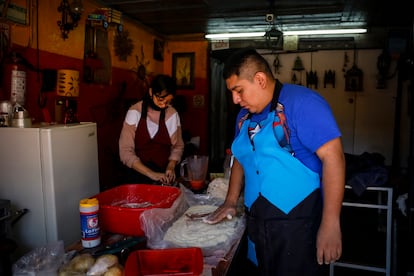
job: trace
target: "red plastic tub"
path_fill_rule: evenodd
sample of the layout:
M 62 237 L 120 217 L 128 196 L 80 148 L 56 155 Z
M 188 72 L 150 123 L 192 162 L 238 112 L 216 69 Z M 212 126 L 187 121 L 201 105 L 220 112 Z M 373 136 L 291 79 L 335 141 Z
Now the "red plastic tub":
M 143 211 L 153 208 L 169 208 L 179 196 L 181 192 L 179 188 L 168 186 L 162 186 L 146 184 L 125 184 L 105 191 L 94 196 L 99 200 L 99 223 L 102 231 L 133 236 L 143 236 L 145 234 L 141 227 L 139 217 Z
M 130 253 L 126 262 L 124 271 L 126 276 L 164 275 L 183 275 L 198 276 L 202 274 L 203 270 L 203 257 L 201 249 L 196 247 L 192 247 L 188 248 L 173 248 L 165 249 L 143 250 L 137 250 Z

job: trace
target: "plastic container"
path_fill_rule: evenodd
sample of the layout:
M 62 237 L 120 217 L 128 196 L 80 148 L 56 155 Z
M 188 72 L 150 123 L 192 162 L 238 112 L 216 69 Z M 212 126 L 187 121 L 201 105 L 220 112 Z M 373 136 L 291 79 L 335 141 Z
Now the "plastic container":
M 124 184 L 105 191 L 95 196 L 99 200 L 100 206 L 99 217 L 99 221 L 102 231 L 133 236 L 144 236 L 145 234 L 141 227 L 140 220 L 140 216 L 143 211 L 153 208 L 169 208 L 179 196 L 181 192 L 179 188 L 170 186 L 164 186 L 145 184 Z
M 125 276 L 163 275 L 182 275 L 197 276 L 202 275 L 203 269 L 203 257 L 201 249 L 196 247 L 191 247 L 187 248 L 178 248 L 146 250 L 138 250 L 130 253 L 125 265 Z
M 81 230 L 82 235 L 81 240 L 83 248 L 88 248 L 95 247 L 101 244 L 101 240 L 99 222 L 99 202 L 97 198 L 88 198 L 84 199 L 81 199 L 79 208 L 80 212 Z
M 226 155 L 223 163 L 224 177 L 225 179 L 229 179 L 230 178 L 232 163 L 233 165 L 233 158 L 232 153 L 230 148 L 229 148 L 227 149 L 226 150 Z

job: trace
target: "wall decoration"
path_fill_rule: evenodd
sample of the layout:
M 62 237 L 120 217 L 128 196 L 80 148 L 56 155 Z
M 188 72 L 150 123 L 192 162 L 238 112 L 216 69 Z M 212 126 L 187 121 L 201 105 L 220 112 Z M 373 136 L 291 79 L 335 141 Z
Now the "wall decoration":
M 79 71 L 75 70 L 67 69 L 59 69 L 57 72 L 56 95 L 66 97 L 79 97 L 79 86 L 80 80 L 79 75 Z
M 277 54 L 276 53 L 275 58 L 273 62 L 273 66 L 276 74 L 280 74 L 280 68 L 282 67 L 281 63 L 279 59 L 279 55 Z
M 176 81 L 177 89 L 194 89 L 194 59 L 195 55 L 193 51 L 192 53 L 173 53 L 173 66 L 172 71 L 173 73 L 173 77 Z
M 293 84 L 297 84 L 301 85 L 302 83 L 302 71 L 305 69 L 302 62 L 301 58 L 298 56 L 297 56 L 294 62 L 294 65 L 292 69 L 292 74 L 291 81 Z
M 345 77 L 346 72 L 348 69 L 349 57 L 347 53 L 348 52 L 344 52 L 344 64 L 342 70 L 344 74 Z
M 157 39 L 154 39 L 154 45 L 153 54 L 153 58 L 156 60 L 163 61 L 164 59 L 164 46 L 165 42 Z
M 150 61 L 149 60 L 145 61 L 145 55 L 143 47 L 143 45 L 141 45 L 141 55 L 139 58 L 137 54 L 136 57 L 136 65 L 137 65 L 133 70 L 137 75 L 139 80 L 146 81 L 147 81 L 147 74 L 148 76 L 147 68 L 146 68 L 150 63 Z
M 385 89 L 387 86 L 387 80 L 393 77 L 393 74 L 389 75 L 389 71 L 391 64 L 391 56 L 388 51 L 384 49 L 377 59 L 377 70 L 378 68 L 377 83 L 376 88 L 379 89 Z
M 194 95 L 193 98 L 193 107 L 198 108 L 203 108 L 205 105 L 205 100 L 204 95 Z
M 80 0 L 71 2 L 70 4 L 68 0 L 62 0 L 60 4 L 57 9 L 60 14 L 61 12 L 61 20 L 57 21 L 57 25 L 58 25 L 61 31 L 61 35 L 64 40 L 69 38 L 68 37 L 69 32 L 73 30 L 77 27 L 84 9 L 81 1 Z
M 124 30 L 121 32 L 117 32 L 114 39 L 114 45 L 115 55 L 118 56 L 119 60 L 122 61 L 127 61 L 128 56 L 130 56 L 134 48 L 133 40 L 130 38 L 128 30 Z
M 0 21 L 8 21 L 14 23 L 16 23 L 22 25 L 29 25 L 29 17 L 30 1 L 18 1 L 20 3 L 16 4 L 15 1 L 0 1 Z
M 335 71 L 333 70 L 327 70 L 329 71 L 325 71 L 324 78 L 324 87 L 325 89 L 327 84 L 332 84 L 333 88 L 335 88 Z
M 356 60 L 357 62 L 357 51 L 358 50 L 354 49 L 354 61 L 353 65 L 350 69 L 346 71 L 345 76 L 345 90 L 348 91 L 362 91 L 363 89 L 363 71 L 357 67 Z
M 140 50 L 140 55 L 136 55 L 136 66 L 130 69 L 135 74 L 136 78 L 134 81 L 133 85 L 136 92 L 137 98 L 141 98 L 148 90 L 150 85 L 151 77 L 153 73 L 148 71 L 148 70 L 147 66 L 150 64 L 150 60 L 146 60 L 145 57 L 144 49 L 143 45 L 141 45 Z
M 316 89 L 318 88 L 318 78 L 316 70 L 312 70 L 313 66 L 313 56 L 312 51 L 310 55 L 311 61 L 311 66 L 310 64 L 311 70 L 308 72 L 306 72 L 306 86 L 308 87 L 312 87 Z
M 357 67 L 355 63 L 352 68 L 347 71 L 345 75 L 345 90 L 348 91 L 362 91 L 363 89 L 363 74 L 362 70 Z
M 0 22 L 0 64 L 2 64 L 5 58 L 9 52 L 10 48 L 10 26 L 9 24 Z
M 312 71 L 306 72 L 306 86 L 308 87 L 312 87 L 316 89 L 318 88 L 318 78 L 317 73 L 318 72 L 310 70 Z
M 108 34 L 106 29 L 92 26 L 91 24 L 86 24 L 85 27 L 84 58 L 83 73 L 82 81 L 89 83 L 110 84 L 111 80 L 112 73 L 111 56 L 108 44 Z

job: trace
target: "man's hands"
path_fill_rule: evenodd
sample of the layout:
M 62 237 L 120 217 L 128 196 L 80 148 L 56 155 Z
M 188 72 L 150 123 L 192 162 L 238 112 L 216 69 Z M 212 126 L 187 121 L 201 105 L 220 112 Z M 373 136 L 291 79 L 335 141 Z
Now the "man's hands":
M 231 220 L 236 214 L 236 206 L 232 205 L 226 205 L 226 203 L 225 203 L 219 207 L 212 213 L 203 219 L 203 223 L 204 222 L 208 224 L 215 224 L 225 219 L 227 219 Z

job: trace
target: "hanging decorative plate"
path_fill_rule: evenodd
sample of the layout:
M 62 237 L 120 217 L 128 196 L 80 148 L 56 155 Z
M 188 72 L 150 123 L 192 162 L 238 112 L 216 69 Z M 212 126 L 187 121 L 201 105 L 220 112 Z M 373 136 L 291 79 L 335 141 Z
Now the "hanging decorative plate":
M 118 56 L 120 61 L 126 61 L 128 56 L 130 56 L 134 48 L 134 45 L 132 40 L 129 36 L 129 31 L 125 30 L 121 31 L 123 32 L 117 32 L 115 37 L 114 42 L 115 55 Z

